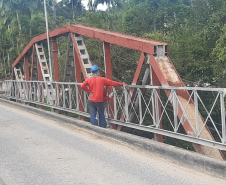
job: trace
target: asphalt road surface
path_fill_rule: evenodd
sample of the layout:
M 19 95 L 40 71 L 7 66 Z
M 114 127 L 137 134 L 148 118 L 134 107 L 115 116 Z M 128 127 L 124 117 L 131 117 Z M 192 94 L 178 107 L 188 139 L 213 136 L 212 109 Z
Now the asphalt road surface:
M 47 119 L 18 109 L 11 106 L 0 103 L 0 185 L 183 185 L 226 185 L 226 181 L 222 179 L 214 177 L 210 175 L 182 167 L 176 164 L 171 163 L 166 160 L 144 152 L 119 142 L 111 140 L 89 131 L 84 130 L 75 126 Z

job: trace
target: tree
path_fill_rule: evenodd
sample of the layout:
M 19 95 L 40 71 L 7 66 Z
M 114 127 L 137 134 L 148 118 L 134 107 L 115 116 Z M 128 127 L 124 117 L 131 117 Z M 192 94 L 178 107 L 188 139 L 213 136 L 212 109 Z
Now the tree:
M 77 17 L 80 15 L 81 15 L 81 14 L 85 8 L 84 7 L 81 0 L 62 0 L 62 2 L 58 4 L 62 5 L 61 6 L 61 8 L 66 10 L 67 12 L 67 8 L 71 13 L 72 15 L 72 19 L 75 24 L 76 18 Z
M 215 48 L 213 49 L 212 56 L 212 64 L 214 71 L 215 76 L 216 76 L 214 80 L 215 80 L 216 84 L 220 86 L 221 87 L 226 87 L 225 77 L 226 77 L 226 42 L 226 24 L 225 24 L 222 30 L 222 34 L 220 36 L 219 41 L 218 39 Z

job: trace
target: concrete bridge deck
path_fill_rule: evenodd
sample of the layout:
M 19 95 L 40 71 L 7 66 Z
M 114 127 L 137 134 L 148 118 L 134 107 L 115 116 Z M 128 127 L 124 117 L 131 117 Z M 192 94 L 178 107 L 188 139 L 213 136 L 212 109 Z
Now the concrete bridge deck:
M 212 184 L 225 185 L 226 181 L 224 177 L 226 169 L 225 162 L 210 158 L 196 153 L 183 150 L 178 148 L 135 136 L 112 130 L 95 127 L 86 122 L 67 117 L 50 112 L 16 103 L 11 102 L 0 99 L 0 185 L 17 185 L 22 184 L 35 185 L 52 184 L 56 185 L 69 184 L 139 184 L 168 184 L 203 184 L 208 185 Z

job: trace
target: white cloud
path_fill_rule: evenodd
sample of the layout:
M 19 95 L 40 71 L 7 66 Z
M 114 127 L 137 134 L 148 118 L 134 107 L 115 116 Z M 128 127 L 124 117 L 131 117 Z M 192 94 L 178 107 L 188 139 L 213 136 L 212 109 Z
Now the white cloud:
M 105 11 L 107 8 L 106 2 L 103 6 L 103 4 L 99 4 L 97 7 L 97 10 L 101 10 Z M 82 0 L 83 5 L 85 6 L 86 10 L 88 10 L 87 3 L 88 5 L 88 0 Z M 61 0 L 57 0 L 57 2 L 63 1 Z
M 97 10 L 101 10 L 105 11 L 107 8 L 107 6 L 105 2 L 103 6 L 103 4 L 99 4 L 97 7 Z M 88 0 L 82 0 L 83 5 L 87 8 L 85 9 L 88 10 L 87 3 L 88 5 Z

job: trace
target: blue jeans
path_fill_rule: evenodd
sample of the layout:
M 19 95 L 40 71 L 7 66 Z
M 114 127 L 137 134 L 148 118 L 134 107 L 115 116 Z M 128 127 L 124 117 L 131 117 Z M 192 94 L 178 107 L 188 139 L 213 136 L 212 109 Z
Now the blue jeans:
M 89 106 L 90 116 L 91 124 L 97 126 L 98 126 L 98 123 L 96 119 L 97 112 L 98 112 L 99 120 L 99 126 L 105 128 L 106 128 L 107 125 L 104 112 L 105 112 L 105 108 L 106 102 L 94 102 L 90 100 L 87 102 L 89 102 Z

